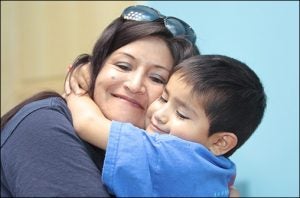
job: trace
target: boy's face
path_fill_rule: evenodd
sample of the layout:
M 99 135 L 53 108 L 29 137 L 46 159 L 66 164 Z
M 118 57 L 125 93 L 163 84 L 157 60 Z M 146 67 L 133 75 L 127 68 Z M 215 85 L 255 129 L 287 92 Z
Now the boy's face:
M 200 143 L 207 147 L 208 147 L 208 137 L 209 121 L 206 115 L 204 110 L 197 99 L 197 96 L 191 94 L 192 87 L 188 86 L 183 80 L 179 79 L 179 75 L 176 73 L 171 76 L 171 77 L 164 90 L 162 96 L 152 103 L 149 107 L 147 112 L 146 127 L 147 132 L 155 132 L 169 134 L 179 137 L 186 140 L 195 142 Z

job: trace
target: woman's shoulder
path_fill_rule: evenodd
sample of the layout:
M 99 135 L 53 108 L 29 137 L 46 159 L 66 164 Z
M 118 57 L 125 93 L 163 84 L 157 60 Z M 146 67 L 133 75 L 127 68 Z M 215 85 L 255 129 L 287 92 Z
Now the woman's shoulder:
M 64 125 L 63 127 L 71 127 L 72 119 L 66 103 L 63 98 L 57 97 L 51 97 L 44 99 L 35 101 L 27 104 L 18 111 L 7 123 L 1 132 L 1 148 L 12 134 L 18 129 L 18 131 L 24 131 L 28 136 L 30 132 L 37 131 L 40 129 L 48 127 L 50 123 L 57 125 L 55 126 Z
M 60 97 L 49 97 L 49 98 L 38 100 L 30 103 L 24 106 L 14 117 L 19 117 L 21 118 L 26 116 L 36 111 L 39 113 L 39 110 L 43 110 L 43 113 L 48 112 L 54 111 L 58 112 L 62 114 L 68 118 L 68 120 L 71 120 L 71 115 L 66 103 L 64 99 Z
M 30 103 L 24 106 L 20 111 L 27 112 L 29 113 L 37 110 L 45 108 L 45 109 L 54 110 L 62 113 L 67 115 L 69 114 L 70 116 L 70 111 L 69 111 L 66 103 L 64 99 L 60 97 L 49 97 L 49 98 L 38 100 Z
M 63 98 L 59 97 L 51 97 L 47 99 L 45 99 L 47 104 L 48 101 L 49 105 L 48 108 L 52 109 L 53 110 L 57 111 L 65 115 L 66 117 L 67 115 L 68 120 L 72 121 L 71 120 L 71 114 L 69 110 L 66 102 Z

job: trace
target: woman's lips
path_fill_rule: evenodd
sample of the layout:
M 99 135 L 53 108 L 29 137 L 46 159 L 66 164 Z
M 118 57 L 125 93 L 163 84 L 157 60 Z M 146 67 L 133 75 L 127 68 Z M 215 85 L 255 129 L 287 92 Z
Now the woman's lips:
M 136 100 L 130 97 L 122 95 L 116 94 L 112 94 L 112 96 L 119 98 L 128 102 L 134 106 L 135 107 L 139 108 L 143 110 L 145 109 L 141 103 L 140 103 Z

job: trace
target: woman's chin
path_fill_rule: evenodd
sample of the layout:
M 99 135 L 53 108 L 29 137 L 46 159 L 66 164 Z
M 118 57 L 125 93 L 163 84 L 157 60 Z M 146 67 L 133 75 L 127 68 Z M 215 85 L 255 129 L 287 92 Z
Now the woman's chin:
M 145 128 L 145 124 L 144 119 L 145 115 L 143 114 L 129 113 L 125 111 L 119 111 L 115 114 L 112 112 L 108 113 L 108 115 L 106 116 L 108 119 L 117 121 L 121 122 L 130 123 L 137 127 L 141 128 Z

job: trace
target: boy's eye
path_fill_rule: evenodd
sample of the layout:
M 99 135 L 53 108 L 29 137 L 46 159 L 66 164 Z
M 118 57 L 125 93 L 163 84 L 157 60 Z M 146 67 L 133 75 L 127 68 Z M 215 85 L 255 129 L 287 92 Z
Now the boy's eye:
M 119 62 L 115 64 L 116 66 L 125 71 L 129 71 L 131 69 L 131 65 L 127 63 L 121 62 Z
M 188 119 L 190 118 L 183 115 L 183 114 L 178 111 L 176 111 L 177 118 L 178 117 L 181 119 Z
M 159 99 L 160 102 L 166 103 L 168 101 L 164 98 L 162 97 L 164 96 L 160 96 Z

